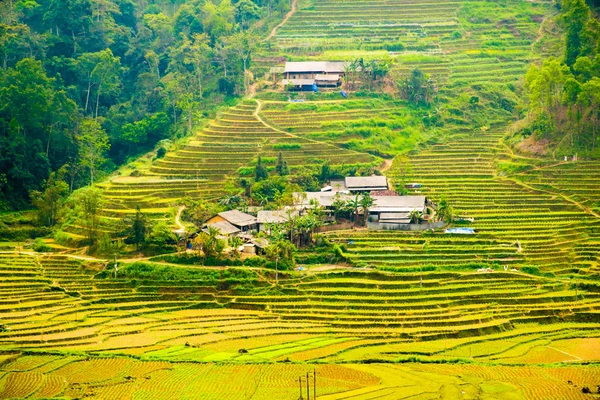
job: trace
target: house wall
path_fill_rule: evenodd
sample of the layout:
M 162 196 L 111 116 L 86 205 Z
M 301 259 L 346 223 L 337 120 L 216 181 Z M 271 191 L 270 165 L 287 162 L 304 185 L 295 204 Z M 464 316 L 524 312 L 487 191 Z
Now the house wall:
M 423 231 L 431 229 L 438 229 L 444 227 L 446 224 L 442 221 L 432 223 L 410 224 L 385 223 L 375 222 L 367 222 L 367 228 L 371 230 L 389 230 L 412 231 Z
M 227 221 L 224 218 L 218 215 L 213 217 L 206 222 L 207 225 L 219 222 Z

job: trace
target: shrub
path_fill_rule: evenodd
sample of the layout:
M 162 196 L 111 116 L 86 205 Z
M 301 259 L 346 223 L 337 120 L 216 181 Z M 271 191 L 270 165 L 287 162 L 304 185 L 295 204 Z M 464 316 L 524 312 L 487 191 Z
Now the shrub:
M 163 147 L 161 147 L 157 150 L 156 157 L 158 159 L 159 159 L 163 158 L 166 154 L 167 150 Z
M 52 248 L 44 243 L 42 239 L 40 238 L 36 238 L 33 244 L 33 250 L 37 252 L 48 252 L 52 251 Z

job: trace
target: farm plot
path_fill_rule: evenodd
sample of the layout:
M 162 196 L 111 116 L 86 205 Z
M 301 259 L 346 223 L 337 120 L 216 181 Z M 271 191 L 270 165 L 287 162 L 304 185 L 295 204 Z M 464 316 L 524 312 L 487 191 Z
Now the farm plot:
M 163 220 L 173 225 L 175 206 L 188 196 L 215 200 L 222 195 L 225 183 L 233 177 L 252 173 L 252 165 L 260 155 L 264 158 L 267 168 L 272 169 L 280 151 L 292 170 L 302 166 L 320 165 L 327 161 L 334 165 L 377 165 L 375 158 L 369 155 L 339 148 L 332 144 L 299 137 L 266 124 L 256 116 L 259 106 L 256 101 L 247 100 L 223 113 L 189 141 L 183 148 L 169 152 L 162 158 L 154 160 L 148 168 L 135 170 L 135 176 L 118 176 L 99 185 L 102 190 L 105 201 L 101 222 L 101 229 L 107 231 L 113 230 L 116 223 L 126 216 L 134 214 L 137 206 L 152 220 Z M 86 232 L 83 227 L 73 223 L 65 230 L 80 240 Z
M 531 366 L 512 366 L 413 364 L 396 365 L 384 364 L 305 365 L 301 364 L 260 364 L 256 365 L 167 363 L 134 360 L 126 358 L 92 358 L 73 360 L 59 369 L 42 372 L 33 367 L 28 372 L 16 372 L 0 367 L 2 373 L 0 398 L 42 398 L 48 396 L 124 399 L 142 398 L 155 399 L 173 398 L 234 399 L 254 398 L 259 399 L 295 399 L 299 392 L 299 377 L 303 379 L 305 391 L 307 373 L 311 383 L 310 396 L 316 394 L 319 399 L 337 400 L 346 399 L 394 399 L 415 396 L 424 396 L 444 399 L 469 398 L 484 395 L 489 398 L 560 399 L 583 399 L 590 397 L 581 393 L 581 386 L 593 387 L 597 382 L 599 370 L 596 365 L 551 367 Z M 312 384 L 317 381 L 316 389 Z
M 442 144 L 433 145 L 409 158 L 413 169 L 413 179 L 424 185 L 420 191 L 436 202 L 444 198 L 453 206 L 456 215 L 475 219 L 471 226 L 479 233 L 472 239 L 473 249 L 483 249 L 478 244 L 478 239 L 491 241 L 507 251 L 495 258 L 493 252 L 482 251 L 490 256 L 487 262 L 497 261 L 502 265 L 512 264 L 516 265 L 527 264 L 537 265 L 544 270 L 559 274 L 588 269 L 596 264 L 589 263 L 597 238 L 595 232 L 600 220 L 586 209 L 551 192 L 536 189 L 499 175 L 496 166 L 495 159 L 503 150 L 499 143 L 503 132 L 492 131 L 459 137 Z M 388 175 L 399 180 L 398 169 L 393 167 Z M 469 250 L 463 248 L 462 258 L 468 259 Z M 474 263 L 483 259 L 476 254 L 471 259 Z M 426 264 L 428 253 L 422 250 L 422 257 Z M 398 252 L 398 265 L 404 260 Z M 365 251 L 364 261 L 368 260 L 369 253 Z M 405 235 L 397 234 L 400 241 Z M 518 250 L 508 254 L 515 246 Z

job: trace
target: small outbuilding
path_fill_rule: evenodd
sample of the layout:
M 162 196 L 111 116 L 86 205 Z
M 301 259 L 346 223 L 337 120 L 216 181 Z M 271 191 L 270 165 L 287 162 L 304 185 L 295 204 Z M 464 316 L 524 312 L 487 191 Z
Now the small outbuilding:
M 378 176 L 375 175 L 367 177 L 345 177 L 345 185 L 348 191 L 355 193 L 359 193 L 375 191 L 379 191 L 388 190 L 388 184 L 386 176 Z

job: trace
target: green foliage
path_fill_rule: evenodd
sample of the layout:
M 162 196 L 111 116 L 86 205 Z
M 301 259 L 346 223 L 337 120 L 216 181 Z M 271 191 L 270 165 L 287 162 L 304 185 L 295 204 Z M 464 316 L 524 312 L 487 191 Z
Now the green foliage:
M 149 243 L 160 248 L 174 245 L 177 243 L 177 239 L 175 235 L 169 227 L 165 222 L 159 222 L 153 226 L 148 236 Z M 140 240 L 142 235 L 145 231 L 145 224 L 139 223 L 138 230 L 139 230 Z
M 257 161 L 254 173 L 255 179 L 257 182 L 263 180 L 267 179 L 269 175 L 267 169 L 263 164 L 261 156 L 259 154 Z
M 45 242 L 40 238 L 36 238 L 33 244 L 33 250 L 37 252 L 49 252 L 53 250 L 51 246 L 46 245 Z
M 435 99 L 435 95 L 437 90 L 433 81 L 429 74 L 423 73 L 419 68 L 415 68 L 411 72 L 409 76 L 398 81 L 397 84 L 403 98 L 413 104 L 419 106 L 430 106 Z
M 140 246 L 146 242 L 147 228 L 147 221 L 145 216 L 141 211 L 139 206 L 137 206 L 135 215 L 133 218 L 125 220 L 124 222 L 127 228 L 125 232 L 127 241 L 136 245 L 136 250 L 139 250 Z
M 271 147 L 275 150 L 292 150 L 301 149 L 303 145 L 296 143 L 277 143 L 279 144 L 275 144 Z
M 0 125 L 3 134 L 0 140 L 0 208 L 20 208 L 28 206 L 30 191 L 40 191 L 50 172 L 68 166 L 65 177 L 73 190 L 91 182 L 130 158 L 151 150 L 160 139 L 179 137 L 185 132 L 191 133 L 200 118 L 214 110 L 228 98 L 242 93 L 239 87 L 248 85 L 252 54 L 257 45 L 256 28 L 266 29 L 265 18 L 271 17 L 271 10 L 288 8 L 286 0 L 274 0 L 267 5 L 246 0 L 233 3 L 229 0 L 216 2 L 175 2 L 168 7 L 161 2 L 150 4 L 116 0 L 55 0 L 42 2 L 28 1 L 3 2 L 0 35 Z
M 56 173 L 51 173 L 49 178 L 45 185 L 44 192 L 32 191 L 30 194 L 32 200 L 32 204 L 37 208 L 38 221 L 41 225 L 53 227 L 61 218 L 66 198 L 69 193 L 68 185 L 63 181 L 57 178 Z
M 104 154 L 110 147 L 107 134 L 96 119 L 86 118 L 81 123 L 76 138 L 79 148 L 80 165 L 89 170 L 90 176 L 90 184 L 93 185 L 97 169 L 106 161 Z
M 118 273 L 120 279 L 127 279 L 139 281 L 188 281 L 192 280 L 206 284 L 215 284 L 222 281 L 228 281 L 232 283 L 243 282 L 253 282 L 257 280 L 256 273 L 252 271 L 240 269 L 228 269 L 224 270 L 189 268 L 165 266 L 146 262 L 136 262 L 123 265 L 120 269 Z M 106 279 L 112 278 L 111 270 L 99 273 L 97 277 Z
M 99 224 L 99 214 L 103 206 L 103 201 L 100 190 L 94 187 L 88 187 L 80 190 L 76 193 L 74 198 L 75 204 L 75 208 L 86 230 L 86 234 L 88 241 L 92 244 L 97 240 Z

